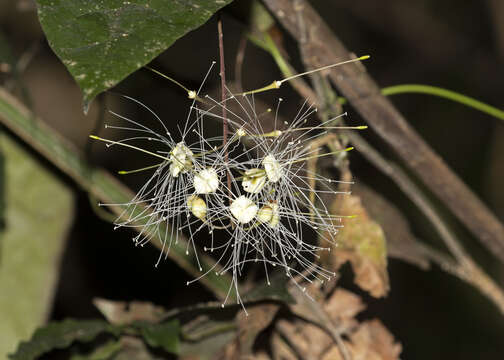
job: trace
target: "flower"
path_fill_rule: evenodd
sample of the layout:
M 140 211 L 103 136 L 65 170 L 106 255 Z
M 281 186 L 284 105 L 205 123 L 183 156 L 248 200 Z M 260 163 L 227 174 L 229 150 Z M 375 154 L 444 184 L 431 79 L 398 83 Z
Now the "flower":
M 226 142 L 222 137 L 206 138 L 204 134 L 204 117 L 221 118 L 215 112 L 223 107 L 222 103 L 210 100 L 213 105 L 204 110 L 197 108 L 194 102 L 182 131 L 176 136 L 172 136 L 163 124 L 164 133 L 159 134 L 145 125 L 116 114 L 120 118 L 129 123 L 129 127 L 110 127 L 138 132 L 142 135 L 117 141 L 105 140 L 110 145 L 119 145 L 135 149 L 161 159 L 161 163 L 140 170 L 156 169 L 130 203 L 118 204 L 126 208 L 116 222 L 116 227 L 136 227 L 139 233 L 132 239 L 141 246 L 156 237 L 169 249 L 173 239 L 177 240 L 180 232 L 185 232 L 193 248 L 218 253 L 215 265 L 204 271 L 188 285 L 214 270 L 219 274 L 230 272 L 232 280 L 228 295 L 234 289 L 239 303 L 239 279 L 244 273 L 246 264 L 262 262 L 269 285 L 269 269 L 276 267 L 282 268 L 288 277 L 308 281 L 326 281 L 335 276 L 333 272 L 322 267 L 317 262 L 320 251 L 329 251 L 334 242 L 334 234 L 338 231 L 337 216 L 332 215 L 324 205 L 323 195 L 338 193 L 332 186 L 336 181 L 318 174 L 308 163 L 316 162 L 319 157 L 336 154 L 327 151 L 318 143 L 327 134 L 326 123 L 306 127 L 308 117 L 317 110 L 304 104 L 292 122 L 280 122 L 278 116 L 278 107 L 272 119 L 265 121 L 255 111 L 253 98 L 232 96 L 226 101 L 235 101 L 242 112 L 234 112 L 227 108 L 232 131 Z M 162 145 L 163 149 L 152 152 L 130 143 L 147 139 Z M 327 244 L 318 244 L 305 240 L 307 231 L 311 231 Z M 203 247 L 199 235 L 204 229 L 209 233 L 210 245 Z M 161 120 L 145 105 L 133 100 L 150 111 L 162 125 Z M 190 143 L 188 133 L 197 140 Z M 214 232 L 220 232 L 219 238 L 214 238 Z
M 193 182 L 194 182 L 194 189 L 197 194 L 207 194 L 214 193 L 217 189 L 219 185 L 219 181 L 217 173 L 214 168 L 207 168 L 202 170 L 195 174 Z
M 239 223 L 243 224 L 247 224 L 251 222 L 257 214 L 258 210 L 258 206 L 250 199 L 242 195 L 236 199 L 232 201 L 229 207 L 230 212 Z

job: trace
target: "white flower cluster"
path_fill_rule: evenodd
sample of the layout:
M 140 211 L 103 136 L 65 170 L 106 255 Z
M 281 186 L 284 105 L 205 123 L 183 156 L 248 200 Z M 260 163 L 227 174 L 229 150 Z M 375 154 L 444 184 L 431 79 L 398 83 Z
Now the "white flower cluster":
M 216 264 L 210 269 L 199 269 L 203 272 L 194 282 L 214 270 L 217 274 L 231 273 L 233 281 L 228 297 L 234 288 L 239 303 L 238 281 L 248 263 L 259 262 L 263 264 L 268 284 L 271 268 L 281 267 L 289 277 L 310 281 L 317 279 L 321 281 L 329 280 L 335 274 L 318 265 L 319 251 L 329 250 L 338 226 L 339 217 L 330 214 L 322 199 L 325 194 L 334 194 L 334 181 L 309 170 L 306 162 L 328 154 L 323 148 L 312 148 L 311 143 L 327 133 L 325 125 L 307 126 L 307 119 L 317 110 L 304 104 L 293 122 L 280 122 L 277 110 L 261 115 L 257 115 L 253 97 L 231 96 L 224 102 L 218 102 L 206 96 L 206 108 L 201 109 L 194 102 L 184 127 L 175 140 L 154 112 L 139 102 L 132 99 L 153 114 L 164 129 L 164 133 L 159 134 L 145 125 L 122 116 L 115 114 L 128 123 L 127 127 L 107 126 L 112 128 L 138 132 L 137 136 L 119 141 L 106 140 L 110 146 L 117 144 L 135 148 L 162 159 L 161 163 L 140 170 L 155 168 L 154 173 L 131 201 L 122 205 L 126 208 L 116 223 L 116 227 L 135 227 L 140 228 L 134 239 L 136 244 L 143 245 L 155 237 L 159 238 L 167 251 L 182 231 L 189 239 L 187 253 L 191 245 L 197 257 L 197 248 L 215 254 Z M 230 132 L 225 142 L 221 136 L 210 138 L 205 136 L 203 123 L 222 124 L 221 111 L 225 105 Z M 132 141 L 146 141 L 160 143 L 165 148 L 157 152 L 151 152 L 132 145 Z

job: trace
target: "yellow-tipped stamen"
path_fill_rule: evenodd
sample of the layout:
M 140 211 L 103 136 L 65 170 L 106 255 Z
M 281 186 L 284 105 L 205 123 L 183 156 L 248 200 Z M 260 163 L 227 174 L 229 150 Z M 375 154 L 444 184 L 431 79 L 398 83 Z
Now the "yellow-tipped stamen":
M 158 164 L 157 164 L 149 166 L 142 168 L 132 170 L 124 171 L 125 170 L 118 171 L 118 174 L 123 175 L 135 173 L 152 169 L 158 167 L 164 163 L 160 163 Z
M 238 94 L 243 96 L 280 88 L 283 83 L 302 76 L 308 75 L 312 73 L 321 71 L 345 64 L 356 62 L 368 59 L 370 58 L 369 54 L 358 58 L 345 61 L 325 66 L 315 69 L 301 73 L 290 76 L 281 80 L 277 80 L 266 86 L 258 89 L 245 92 Z
M 106 139 L 99 137 L 95 135 L 89 135 L 90 138 L 112 144 L 130 148 L 138 151 L 143 152 L 156 157 L 160 158 L 164 160 L 168 160 L 169 161 L 170 159 L 158 154 L 149 151 L 129 144 Z
M 273 81 L 271 84 L 261 88 L 245 92 L 236 95 L 243 95 L 241 96 L 249 95 L 266 91 L 280 88 L 280 87 L 282 83 L 281 81 Z
M 345 61 L 338 63 L 332 64 L 315 69 L 298 74 L 288 77 L 280 81 L 280 83 L 282 83 L 293 79 L 299 77 L 310 74 L 312 73 L 321 71 L 338 66 L 346 64 L 360 61 L 369 59 L 370 57 L 369 55 L 365 55 L 358 58 Z
M 182 84 L 176 80 L 164 74 L 159 71 L 152 68 L 148 66 L 145 66 L 145 68 L 153 72 L 170 81 L 178 86 L 187 92 L 189 100 L 190 99 L 194 99 L 202 103 L 208 104 L 203 99 L 198 96 L 196 91 L 194 90 L 190 90 Z

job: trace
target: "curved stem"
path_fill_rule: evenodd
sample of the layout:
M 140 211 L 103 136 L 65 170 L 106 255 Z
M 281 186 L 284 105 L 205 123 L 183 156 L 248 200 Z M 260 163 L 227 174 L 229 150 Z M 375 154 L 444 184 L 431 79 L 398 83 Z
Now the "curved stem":
M 468 96 L 446 89 L 434 86 L 419 84 L 401 84 L 403 85 L 398 85 L 382 88 L 381 91 L 383 95 L 388 96 L 400 94 L 412 93 L 425 94 L 444 98 L 452 101 L 457 102 L 480 111 L 504 121 L 504 111 Z M 347 103 L 347 99 L 343 97 L 339 97 L 338 100 L 342 105 Z

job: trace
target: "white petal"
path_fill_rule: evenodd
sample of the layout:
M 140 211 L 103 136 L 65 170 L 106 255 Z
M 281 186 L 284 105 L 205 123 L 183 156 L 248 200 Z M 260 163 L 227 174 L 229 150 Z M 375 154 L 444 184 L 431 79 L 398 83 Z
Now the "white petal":
M 232 214 L 240 223 L 244 224 L 248 223 L 253 220 L 256 215 L 258 211 L 258 207 L 253 201 L 246 197 L 242 195 L 233 201 L 230 206 L 230 210 Z

